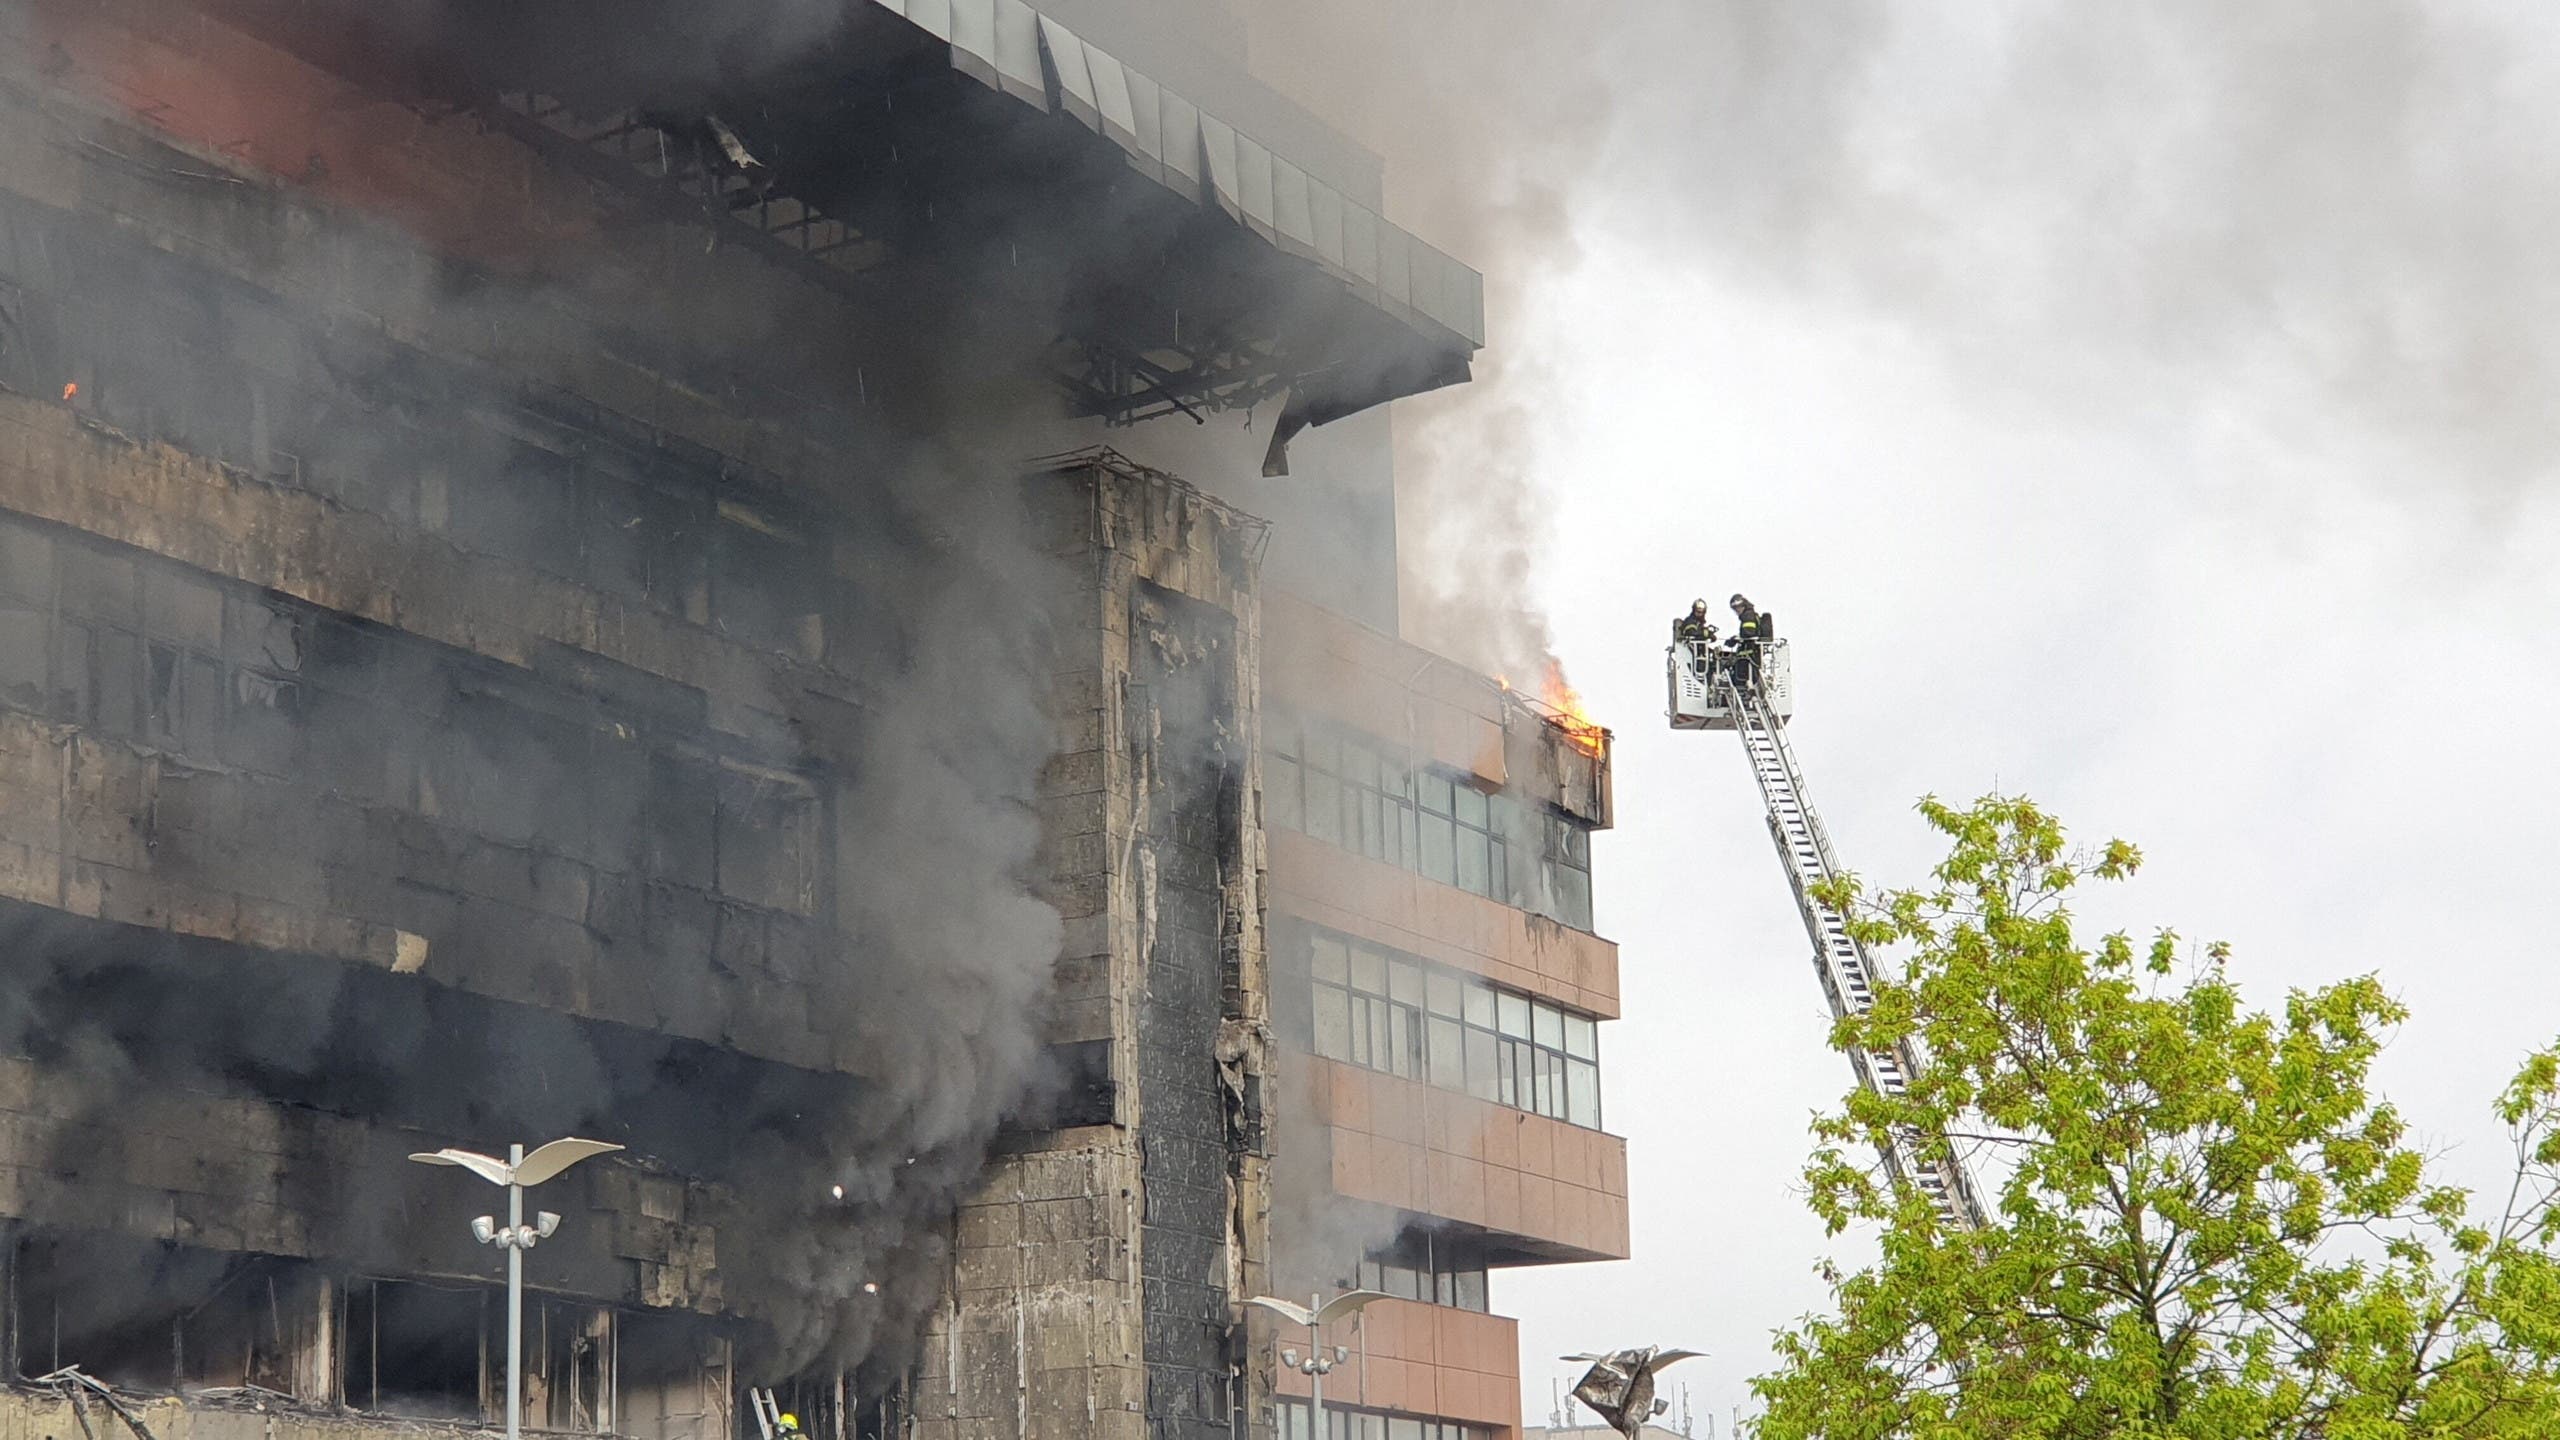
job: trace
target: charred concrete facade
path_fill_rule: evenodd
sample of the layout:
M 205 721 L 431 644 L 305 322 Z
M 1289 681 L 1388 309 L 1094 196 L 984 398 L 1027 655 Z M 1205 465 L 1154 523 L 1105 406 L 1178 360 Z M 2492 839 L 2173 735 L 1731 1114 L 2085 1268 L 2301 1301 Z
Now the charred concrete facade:
M 0 1432 L 216 1440 L 485 1429 L 503 1409 L 501 1266 L 465 1229 L 488 1192 L 404 1155 L 581 1134 L 628 1144 L 538 1193 L 566 1222 L 530 1258 L 526 1423 L 540 1430 L 684 1440 L 751 1435 L 741 1396 L 763 1385 L 828 1438 L 1269 1437 L 1289 1419 L 1247 1297 L 1360 1279 L 1366 1251 L 1298 1225 L 1319 1193 L 1397 1246 L 1460 1233 L 1486 1265 L 1623 1253 L 1623 1202 L 1538 1200 L 1465 1175 L 1610 1173 L 1606 1135 L 1542 1114 L 1537 1134 L 1380 1095 L 1313 1043 L 1309 936 L 1365 934 L 1599 1018 L 1614 1013 L 1614 958 L 1547 888 L 1398 891 L 1274 808 L 1266 763 L 1299 777 L 1317 717 L 1397 737 L 1516 806 L 1518 854 L 1606 820 L 1606 767 L 1477 678 L 1411 673 L 1394 622 L 1382 402 L 1460 378 L 1482 326 L 1463 270 L 1384 224 L 1356 152 L 1286 159 L 1279 140 L 1323 127 L 1261 95 L 1271 149 L 1013 0 L 846 4 L 820 33 L 769 44 L 802 5 L 450 4 L 415 13 L 315 0 L 0 0 L 0 1382 Z M 1356 1407 L 1504 1430 L 1507 1321 L 1417 1301 L 1372 1312 Z M 1288 525 L 1368 537 L 1337 616 L 1264 595 L 1265 560 L 1310 589 L 1326 540 L 1288 549 Z M 1457 1166 L 1396 1171 L 1389 1145 Z

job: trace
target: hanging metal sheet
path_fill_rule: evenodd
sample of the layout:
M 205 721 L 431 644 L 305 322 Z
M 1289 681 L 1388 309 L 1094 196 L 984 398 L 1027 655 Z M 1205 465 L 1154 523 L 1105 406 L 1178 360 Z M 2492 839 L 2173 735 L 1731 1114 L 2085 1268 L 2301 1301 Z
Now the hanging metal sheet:
M 1273 196 L 1273 226 L 1283 247 L 1301 255 L 1311 256 L 1315 253 L 1313 224 L 1308 177 L 1297 167 L 1275 155 L 1272 159 Z
M 1116 59 L 1087 43 L 1084 52 L 1102 132 L 1131 153 L 1141 153 L 1137 115 L 1126 70 Z
M 1121 147 L 1141 173 L 1197 204 L 1211 203 L 1283 250 L 1311 259 L 1368 300 L 1409 323 L 1450 332 L 1473 346 L 1483 343 L 1482 281 L 1475 271 L 1423 243 L 1157 82 L 1090 45 L 1066 26 L 1021 0 L 873 0 L 951 47 L 953 68 L 1045 112 L 1054 104 Z
M 1274 224 L 1272 155 L 1268 148 L 1237 131 L 1235 135 L 1237 186 L 1243 218 L 1248 227 L 1268 240 L 1277 240 L 1277 232 Z
M 1245 220 L 1238 160 L 1238 137 L 1232 127 L 1205 113 L 1197 115 L 1208 185 L 1220 207 L 1241 223 Z
M 954 67 L 991 88 L 1002 89 L 997 63 L 995 0 L 949 0 L 951 11 L 951 32 L 949 36 Z
M 1050 105 L 1048 85 L 1040 54 L 1039 15 L 1021 0 L 995 0 L 995 58 L 1003 92 L 1046 111 Z
M 1088 66 L 1086 48 L 1074 33 L 1058 22 L 1046 16 L 1038 16 L 1039 45 L 1047 52 L 1051 68 L 1057 77 L 1060 107 L 1073 118 L 1098 132 L 1102 129 L 1100 112 Z

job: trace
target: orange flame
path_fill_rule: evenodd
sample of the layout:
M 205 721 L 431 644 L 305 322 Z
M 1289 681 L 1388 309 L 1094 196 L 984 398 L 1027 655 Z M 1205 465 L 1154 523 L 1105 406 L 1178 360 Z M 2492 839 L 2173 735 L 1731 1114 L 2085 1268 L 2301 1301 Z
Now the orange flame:
M 68 382 L 62 387 L 62 400 L 66 403 L 76 400 L 79 390 L 78 382 Z
M 1596 758 L 1605 756 L 1609 732 L 1590 715 L 1579 692 L 1566 681 L 1560 662 L 1549 658 L 1541 698 L 1548 719 L 1575 747 Z

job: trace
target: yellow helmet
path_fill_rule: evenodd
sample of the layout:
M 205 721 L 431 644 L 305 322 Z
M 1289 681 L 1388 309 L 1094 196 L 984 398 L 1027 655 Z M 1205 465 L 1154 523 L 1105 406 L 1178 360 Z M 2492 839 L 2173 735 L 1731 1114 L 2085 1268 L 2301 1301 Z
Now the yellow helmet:
M 777 1418 L 777 1424 L 780 1429 L 788 1431 L 795 1431 L 799 1429 L 799 1420 L 795 1413 L 782 1413 Z

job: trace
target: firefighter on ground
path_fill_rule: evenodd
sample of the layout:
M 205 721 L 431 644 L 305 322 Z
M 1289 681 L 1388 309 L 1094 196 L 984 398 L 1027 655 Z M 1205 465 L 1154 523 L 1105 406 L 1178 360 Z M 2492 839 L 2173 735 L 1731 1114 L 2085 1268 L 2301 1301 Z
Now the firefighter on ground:
M 775 1424 L 775 1440 L 797 1440 L 802 1434 L 797 1414 L 785 1412 L 777 1416 Z

